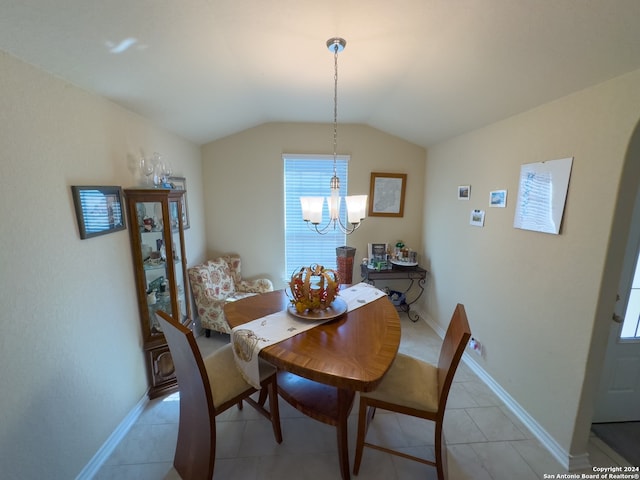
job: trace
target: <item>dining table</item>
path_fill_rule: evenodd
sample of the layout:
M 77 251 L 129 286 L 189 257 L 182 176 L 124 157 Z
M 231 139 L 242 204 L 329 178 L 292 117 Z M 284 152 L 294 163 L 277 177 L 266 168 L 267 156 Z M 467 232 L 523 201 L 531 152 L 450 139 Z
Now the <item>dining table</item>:
M 326 322 L 260 350 L 259 356 L 278 368 L 278 393 L 285 401 L 304 414 L 316 420 L 336 427 L 339 463 L 342 479 L 350 479 L 347 420 L 353 405 L 356 392 L 369 392 L 376 388 L 395 359 L 400 344 L 401 332 L 400 320 L 396 309 L 385 294 L 381 297 L 356 309 L 348 311 Z M 228 303 L 223 310 L 229 325 L 233 328 L 277 312 L 286 310 L 291 302 L 285 290 L 277 290 Z

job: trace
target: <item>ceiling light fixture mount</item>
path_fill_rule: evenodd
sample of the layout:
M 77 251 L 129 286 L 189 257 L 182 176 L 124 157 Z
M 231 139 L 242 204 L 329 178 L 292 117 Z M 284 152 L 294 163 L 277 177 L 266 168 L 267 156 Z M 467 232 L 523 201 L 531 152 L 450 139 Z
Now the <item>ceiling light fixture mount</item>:
M 329 222 L 323 227 L 318 227 L 322 222 L 322 214 L 324 202 L 324 197 L 300 197 L 304 222 L 319 234 L 327 234 L 331 226 L 334 230 L 338 229 L 347 235 L 352 233 L 360 226 L 361 222 L 366 216 L 367 195 L 358 195 L 345 197 L 347 212 L 348 225 L 345 224 L 340 216 L 340 198 L 339 193 L 340 183 L 336 168 L 337 160 L 337 94 L 338 72 L 338 53 L 344 50 L 346 43 L 344 39 L 337 37 L 328 39 L 326 44 L 330 52 L 334 53 L 334 106 L 333 139 L 333 162 L 334 169 L 333 176 L 330 181 L 330 195 L 327 199 L 330 217 Z
M 343 51 L 346 46 L 346 42 L 347 41 L 342 38 L 338 37 L 334 37 L 327 40 L 326 44 L 330 52 L 335 53 L 339 53 Z

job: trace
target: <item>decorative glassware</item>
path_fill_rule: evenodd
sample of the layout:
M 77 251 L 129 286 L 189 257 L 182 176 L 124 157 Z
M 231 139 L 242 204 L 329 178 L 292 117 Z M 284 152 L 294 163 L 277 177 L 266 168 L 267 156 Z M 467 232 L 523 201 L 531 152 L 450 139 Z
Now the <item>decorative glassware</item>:
M 151 177 L 154 171 L 154 166 L 150 159 L 145 157 L 144 154 L 142 154 L 139 161 L 140 171 L 146 185 L 150 185 L 154 182 Z
M 161 186 L 162 180 L 162 169 L 163 171 L 162 162 L 162 157 L 158 152 L 154 152 L 151 157 L 150 161 L 153 166 L 153 185 L 157 188 Z

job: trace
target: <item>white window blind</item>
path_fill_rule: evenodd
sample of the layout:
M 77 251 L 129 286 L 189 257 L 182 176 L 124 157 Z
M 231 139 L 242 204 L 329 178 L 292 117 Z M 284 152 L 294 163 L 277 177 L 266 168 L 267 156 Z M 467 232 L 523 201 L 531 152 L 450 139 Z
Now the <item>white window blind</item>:
M 339 230 L 330 228 L 327 234 L 321 236 L 313 230 L 303 221 L 300 200 L 300 196 L 330 196 L 330 180 L 333 175 L 333 155 L 296 155 L 284 154 L 283 158 L 284 164 L 285 232 L 285 278 L 287 279 L 302 266 L 308 266 L 315 263 L 322 265 L 326 268 L 337 269 L 336 248 L 346 245 L 346 235 Z M 344 200 L 347 190 L 349 156 L 338 156 L 336 169 L 340 182 L 340 195 L 342 199 L 340 209 L 341 218 L 346 222 L 346 209 Z M 320 228 L 328 223 L 329 215 L 326 200 L 323 209 L 323 222 Z

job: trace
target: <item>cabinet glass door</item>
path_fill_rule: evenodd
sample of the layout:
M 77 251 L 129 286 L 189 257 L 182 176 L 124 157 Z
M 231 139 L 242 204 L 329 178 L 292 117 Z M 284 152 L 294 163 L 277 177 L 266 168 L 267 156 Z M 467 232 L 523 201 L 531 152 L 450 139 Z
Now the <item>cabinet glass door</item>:
M 180 224 L 180 213 L 182 205 L 177 200 L 171 199 L 169 202 L 169 214 L 171 225 L 171 238 L 173 265 L 174 285 L 176 286 L 177 308 L 176 315 L 173 317 L 180 320 L 184 324 L 189 312 L 187 311 L 185 281 L 187 272 L 183 270 L 183 260 L 182 255 L 184 251 L 182 243 Z
M 161 334 L 161 329 L 155 316 L 156 310 L 162 310 L 173 316 L 171 297 L 170 278 L 167 260 L 167 247 L 171 248 L 171 240 L 165 237 L 165 230 L 163 222 L 162 202 L 137 202 L 138 223 L 140 231 L 140 245 L 144 276 L 146 299 L 149 317 L 149 332 L 151 336 Z

